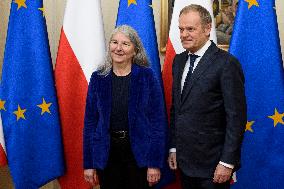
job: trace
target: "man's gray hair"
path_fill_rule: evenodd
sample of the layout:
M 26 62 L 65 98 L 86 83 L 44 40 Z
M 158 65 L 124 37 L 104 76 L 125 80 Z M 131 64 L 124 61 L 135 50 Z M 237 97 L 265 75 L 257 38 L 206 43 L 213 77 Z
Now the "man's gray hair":
M 211 24 L 212 22 L 212 18 L 208 10 L 202 6 L 200 5 L 194 4 L 190 4 L 192 5 L 185 6 L 180 12 L 179 16 L 182 16 L 180 15 L 185 14 L 189 12 L 198 12 L 200 16 L 202 25 L 205 26 L 203 25 Z
M 108 48 L 106 54 L 105 60 L 103 65 L 100 66 L 98 70 L 99 70 L 100 75 L 107 75 L 109 74 L 112 67 L 112 61 L 109 49 L 110 43 L 110 42 L 115 34 L 120 33 L 124 34 L 126 36 L 130 39 L 131 43 L 133 43 L 135 50 L 136 53 L 133 58 L 132 63 L 134 63 L 141 66 L 147 67 L 149 66 L 149 62 L 142 43 L 136 31 L 131 27 L 127 25 L 123 25 L 119 26 L 112 31 L 110 39 L 108 43 Z

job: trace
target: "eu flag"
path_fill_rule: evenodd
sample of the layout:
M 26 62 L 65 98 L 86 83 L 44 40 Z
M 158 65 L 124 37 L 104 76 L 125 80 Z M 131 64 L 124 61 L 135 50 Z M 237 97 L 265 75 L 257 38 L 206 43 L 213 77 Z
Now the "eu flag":
M 162 83 L 161 78 L 161 69 L 159 57 L 157 41 L 153 11 L 152 4 L 152 0 L 144 0 L 140 1 L 134 0 L 120 0 L 116 24 L 117 26 L 125 24 L 133 27 L 137 31 L 145 49 L 148 59 L 149 59 L 151 68 L 153 69 L 160 83 Z
M 284 115 L 284 80 L 283 65 L 281 56 L 280 45 L 275 6 L 275 0 L 240 0 L 230 46 L 230 52 L 238 58 L 242 65 L 244 71 L 246 82 L 245 86 L 248 110 L 248 118 L 242 150 L 242 167 L 237 173 L 237 181 L 232 188 L 247 189 L 266 189 L 283 188 L 284 168 L 284 123 L 283 119 Z
M 48 182 L 63 174 L 64 170 L 63 165 L 62 146 L 58 110 L 51 59 L 50 53 L 42 0 L 12 0 L 11 7 L 2 73 L 1 92 L 1 101 L 4 105 L 1 111 L 4 135 L 7 153 L 8 163 L 16 189 L 36 189 Z

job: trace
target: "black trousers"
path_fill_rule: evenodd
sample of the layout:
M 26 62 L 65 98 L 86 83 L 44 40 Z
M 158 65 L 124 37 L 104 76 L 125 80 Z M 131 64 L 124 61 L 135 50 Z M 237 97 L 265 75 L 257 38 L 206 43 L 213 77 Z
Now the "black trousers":
M 213 182 L 213 178 L 204 178 L 194 177 L 190 177 L 186 175 L 181 171 L 180 170 L 181 174 L 181 181 L 182 189 L 229 189 L 230 187 L 230 183 L 229 181 L 225 183 L 219 184 L 220 183 L 215 183 Z
M 133 155 L 128 137 L 124 138 L 117 138 L 111 137 L 111 141 L 110 152 L 107 167 L 103 170 L 98 170 L 99 179 L 100 183 L 100 188 L 103 189 L 147 189 L 152 188 L 148 186 L 147 177 L 147 168 L 139 168 Z

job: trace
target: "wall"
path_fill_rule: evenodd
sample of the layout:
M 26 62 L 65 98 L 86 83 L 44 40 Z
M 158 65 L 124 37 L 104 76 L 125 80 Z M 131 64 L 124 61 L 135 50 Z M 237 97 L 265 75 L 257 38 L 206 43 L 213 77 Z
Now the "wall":
M 51 51 L 53 63 L 55 63 L 58 44 L 59 40 L 60 32 L 63 20 L 64 11 L 66 0 L 45 0 L 44 2 L 46 11 L 46 15 Z M 103 17 L 105 25 L 104 24 L 105 34 L 105 38 L 108 39 L 111 31 L 114 28 L 119 0 L 103 0 L 102 3 Z M 1 75 L 3 56 L 6 36 L 7 24 L 10 8 L 10 0 L 0 0 L 0 75 Z M 284 54 L 284 1 L 276 0 L 279 27 L 282 47 L 282 54 Z M 13 188 L 11 179 L 9 175 L 9 172 L 7 167 L 3 168 L 0 168 L 0 189 L 11 189 Z M 156 23 L 156 29 L 159 41 L 160 25 L 160 0 L 153 0 L 153 6 Z M 42 188 L 47 189 L 55 189 L 59 188 L 57 182 L 53 182 Z M 163 55 L 161 55 L 161 59 L 163 59 Z M 282 11 L 279 10 L 281 6 Z

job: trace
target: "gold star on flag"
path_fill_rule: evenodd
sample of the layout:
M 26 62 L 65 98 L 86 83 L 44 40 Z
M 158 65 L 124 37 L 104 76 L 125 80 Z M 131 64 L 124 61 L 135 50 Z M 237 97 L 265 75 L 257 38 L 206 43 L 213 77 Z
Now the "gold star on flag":
M 15 2 L 18 6 L 17 10 L 18 10 L 22 7 L 27 8 L 27 5 L 25 4 L 26 0 L 14 0 L 14 4 Z
M 248 131 L 253 132 L 252 125 L 253 125 L 255 121 L 247 121 L 246 126 L 245 132 L 246 131 Z
M 138 5 L 137 4 L 136 0 L 128 0 L 128 7 L 132 4 Z
M 249 10 L 252 6 L 256 6 L 259 7 L 259 5 L 257 1 L 258 0 L 246 0 L 244 1 L 248 3 L 248 8 Z
M 284 113 L 280 114 L 278 112 L 276 108 L 275 107 L 275 111 L 274 115 L 268 116 L 269 118 L 273 119 L 274 123 L 274 127 L 279 123 L 284 124 L 283 117 L 284 117 Z
M 0 99 L 0 110 L 5 110 L 6 112 L 5 106 L 5 102 L 7 102 Z
M 50 107 L 52 103 L 46 103 L 45 99 L 43 97 L 43 101 L 42 104 L 36 105 L 42 109 L 41 114 L 42 115 L 46 112 L 48 112 L 50 115 L 51 113 L 49 109 L 49 107 Z
M 21 108 L 18 104 L 18 110 L 13 112 L 17 117 L 17 122 L 20 118 L 25 119 L 24 112 L 25 114 L 26 109 L 21 109 Z
M 38 10 L 42 11 L 43 17 L 45 17 L 45 10 L 43 6 L 42 8 L 38 8 Z

